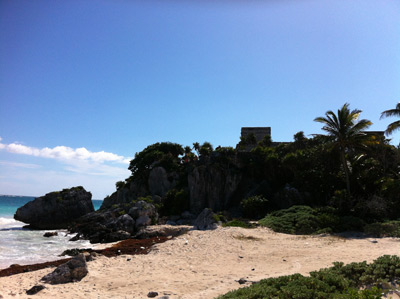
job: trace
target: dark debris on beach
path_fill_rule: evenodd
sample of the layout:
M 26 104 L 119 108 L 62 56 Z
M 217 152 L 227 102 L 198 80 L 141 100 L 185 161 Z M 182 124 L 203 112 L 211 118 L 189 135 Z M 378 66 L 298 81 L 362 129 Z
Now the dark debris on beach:
M 148 254 L 154 244 L 162 243 L 172 238 L 166 237 L 152 237 L 154 238 L 142 239 L 129 239 L 121 241 L 108 248 L 100 250 L 88 249 L 84 250 L 90 252 L 95 252 L 99 254 L 103 255 L 107 257 L 114 257 L 120 255 L 131 255 Z M 48 262 L 34 264 L 28 265 L 12 265 L 5 269 L 0 270 L 0 277 L 5 277 L 17 274 L 39 270 L 47 268 L 56 267 L 69 261 L 72 258 L 65 258 L 59 260 Z

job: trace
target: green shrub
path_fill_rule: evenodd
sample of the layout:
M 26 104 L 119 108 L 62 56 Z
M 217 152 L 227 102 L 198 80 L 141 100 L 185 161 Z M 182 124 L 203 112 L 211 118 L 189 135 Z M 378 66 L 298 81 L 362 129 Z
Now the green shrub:
M 120 190 L 121 188 L 125 187 L 126 183 L 123 181 L 119 181 L 115 183 L 116 187 L 116 190 Z
M 160 210 L 161 215 L 179 215 L 183 212 L 189 209 L 189 194 L 183 189 L 178 190 L 174 189 L 170 189 L 165 196 L 163 205 Z
M 364 229 L 365 232 L 374 236 L 379 237 L 400 237 L 400 221 L 387 221 L 389 222 L 378 223 L 374 223 L 366 225 Z
M 268 200 L 263 197 L 259 195 L 256 196 L 253 196 L 242 200 L 241 204 L 243 215 L 244 217 L 255 218 L 260 219 L 258 218 L 264 217 L 268 210 Z
M 317 271 L 311 272 L 309 277 L 296 274 L 274 278 L 265 279 L 253 285 L 233 291 L 219 297 L 219 299 L 233 299 L 280 298 L 284 299 L 289 298 L 319 298 L 323 299 L 327 298 L 370 299 L 376 299 L 381 298 L 382 294 L 381 286 L 386 286 L 390 288 L 388 282 L 396 280 L 400 278 L 400 258 L 396 256 L 382 256 L 369 265 L 365 262 L 357 263 L 353 263 L 346 265 L 339 262 L 335 262 L 333 267 Z M 360 289 L 366 287 L 368 284 L 369 288 L 361 290 Z
M 259 221 L 259 224 L 270 228 L 277 232 L 293 234 L 310 234 L 315 232 L 322 228 L 318 224 L 318 219 L 316 216 L 316 211 L 310 207 L 306 206 L 295 206 L 284 210 L 279 210 L 271 213 L 264 218 Z
M 336 209 L 327 207 L 316 209 L 314 209 L 308 206 L 292 206 L 291 208 L 277 211 L 271 213 L 259 221 L 259 224 L 270 228 L 277 232 L 292 234 L 310 234 L 331 233 L 347 231 L 364 231 L 365 222 L 360 218 L 352 216 L 340 216 L 336 214 Z
M 342 216 L 341 218 L 340 216 L 340 221 L 336 227 L 335 231 L 337 232 L 350 231 L 364 231 L 365 222 L 361 219 L 357 217 L 353 216 Z

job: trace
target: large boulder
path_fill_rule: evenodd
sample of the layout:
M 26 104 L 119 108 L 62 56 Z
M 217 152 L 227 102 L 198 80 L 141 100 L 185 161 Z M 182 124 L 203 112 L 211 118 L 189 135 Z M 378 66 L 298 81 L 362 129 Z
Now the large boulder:
M 74 187 L 69 189 L 64 189 L 58 192 L 52 192 L 29 202 L 17 210 L 14 216 L 14 219 L 29 224 L 31 228 L 42 229 L 57 229 L 66 228 L 78 218 L 86 214 L 95 211 L 91 199 L 93 195 L 82 187 Z
M 194 229 L 201 230 L 212 230 L 217 228 L 218 226 L 218 221 L 216 215 L 210 209 L 206 208 L 198 215 L 198 216 L 194 222 Z
M 158 218 L 158 214 L 154 205 L 144 201 L 138 201 L 127 204 L 116 204 L 106 210 L 100 210 L 83 216 L 77 220 L 75 225 L 71 228 L 71 232 L 77 233 L 77 237 L 74 238 L 74 240 L 81 238 L 85 239 L 89 239 L 91 243 L 107 243 L 127 239 L 134 236 L 140 229 L 157 222 Z
M 46 283 L 55 284 L 59 284 L 71 282 L 79 281 L 88 274 L 88 269 L 85 256 L 81 253 L 70 260 L 66 263 L 59 266 L 51 273 L 43 277 L 41 280 Z

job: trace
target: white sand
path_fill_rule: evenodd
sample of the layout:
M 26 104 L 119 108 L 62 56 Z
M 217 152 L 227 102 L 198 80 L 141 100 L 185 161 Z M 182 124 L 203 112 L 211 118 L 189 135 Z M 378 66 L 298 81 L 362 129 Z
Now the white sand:
M 341 261 L 345 263 L 364 261 L 370 262 L 384 254 L 399 255 L 400 240 L 393 238 L 371 239 L 347 239 L 335 237 L 296 236 L 274 233 L 264 228 L 251 229 L 231 228 L 219 228 L 214 231 L 193 231 L 169 241 L 156 245 L 148 255 L 124 256 L 113 258 L 100 257 L 88 263 L 89 273 L 81 282 L 58 285 L 46 285 L 46 289 L 33 296 L 26 296 L 25 291 L 40 282 L 40 278 L 54 269 L 48 269 L 0 278 L 0 295 L 6 298 L 146 298 L 149 291 L 159 292 L 158 298 L 166 294 L 173 298 L 212 298 L 242 286 L 237 282 L 241 277 L 254 282 L 266 278 L 297 273 L 306 274 L 311 271 L 331 266 L 333 261 Z M 370 242 L 377 239 L 377 243 Z

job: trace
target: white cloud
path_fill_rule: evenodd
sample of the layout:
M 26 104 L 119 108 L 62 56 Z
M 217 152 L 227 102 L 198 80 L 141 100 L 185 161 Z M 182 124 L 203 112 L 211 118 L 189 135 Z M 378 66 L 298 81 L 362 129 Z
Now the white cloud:
M 15 167 L 25 168 L 32 169 L 40 168 L 41 166 L 36 164 L 22 163 L 14 162 L 4 161 L 0 161 L 0 165 Z
M 5 144 L 1 143 L 1 136 L 0 139 L 0 150 L 5 150 L 11 153 L 27 155 L 46 158 L 56 159 L 66 161 L 80 160 L 81 161 L 91 161 L 99 163 L 110 162 L 120 163 L 125 164 L 129 164 L 130 159 L 116 154 L 102 151 L 98 152 L 92 152 L 83 147 L 75 149 L 65 146 L 58 146 L 51 148 L 46 147 L 41 149 L 27 146 L 17 143 Z
M 94 198 L 101 199 L 115 191 L 115 182 L 123 180 L 129 176 L 130 172 L 125 164 L 129 164 L 130 158 L 104 151 L 92 152 L 83 147 L 74 149 L 66 146 L 62 146 L 38 148 L 27 146 L 18 142 L 7 144 L 1 142 L 2 140 L 0 136 L 0 151 L 4 151 L 15 154 L 29 156 L 34 163 L 21 163 L 18 161 L 9 161 L 0 160 L 0 177 L 4 177 L 0 182 L 0 193 L 7 194 L 32 195 L 42 195 L 51 191 L 59 190 L 73 186 L 81 185 L 93 193 Z M 34 157 L 46 158 L 52 160 L 42 165 Z

